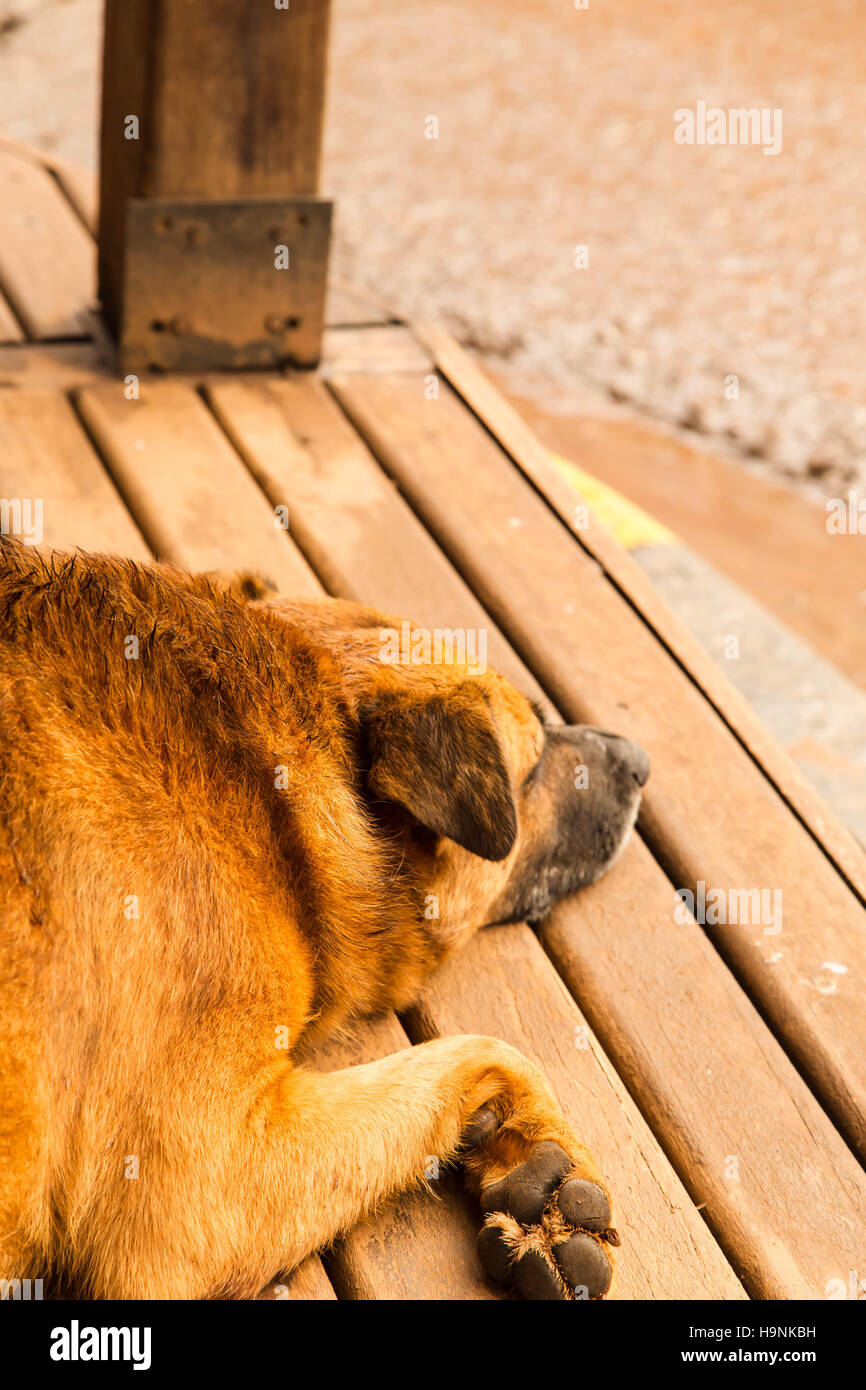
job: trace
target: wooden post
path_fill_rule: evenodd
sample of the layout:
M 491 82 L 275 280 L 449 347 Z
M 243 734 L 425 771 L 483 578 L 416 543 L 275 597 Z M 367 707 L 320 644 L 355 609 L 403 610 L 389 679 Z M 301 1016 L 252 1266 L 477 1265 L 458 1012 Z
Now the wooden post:
M 289 360 L 312 366 L 320 352 L 331 204 L 318 196 L 330 0 L 106 0 L 102 114 L 99 284 L 108 323 L 118 340 L 122 368 L 266 366 Z

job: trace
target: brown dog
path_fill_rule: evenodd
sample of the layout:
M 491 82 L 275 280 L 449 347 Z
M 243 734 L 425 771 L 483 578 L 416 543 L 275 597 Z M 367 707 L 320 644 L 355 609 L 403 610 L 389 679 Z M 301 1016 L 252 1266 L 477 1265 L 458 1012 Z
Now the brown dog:
M 213 579 L 101 557 L 43 557 L 4 538 L 0 544 L 0 943 L 0 1025 L 5 1055 L 0 1096 L 0 1276 L 57 1278 L 95 1298 L 247 1296 L 349 1227 L 388 1195 L 418 1182 L 430 1157 L 463 1161 L 487 1218 L 479 1241 L 488 1271 L 534 1298 L 601 1297 L 610 1289 L 614 1235 L 607 1189 L 535 1066 L 493 1037 L 445 1037 L 369 1064 L 325 1075 L 296 1064 L 299 1047 L 350 1018 L 409 1004 L 438 964 L 483 924 L 540 916 L 557 897 L 599 877 L 619 853 L 634 821 L 648 762 L 634 744 L 590 729 L 550 727 L 505 679 L 455 663 L 394 665 L 381 660 L 381 633 L 393 620 L 347 602 L 250 602 Z

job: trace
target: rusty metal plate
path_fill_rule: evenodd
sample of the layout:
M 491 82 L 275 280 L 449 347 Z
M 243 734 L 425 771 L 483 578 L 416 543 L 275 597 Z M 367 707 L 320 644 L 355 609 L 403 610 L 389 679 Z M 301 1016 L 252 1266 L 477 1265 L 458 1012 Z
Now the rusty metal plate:
M 129 200 L 119 352 L 121 371 L 273 368 L 280 365 L 314 366 L 320 357 L 332 204 L 327 200 L 311 197 L 286 199 L 252 198 L 234 201 L 153 198 Z

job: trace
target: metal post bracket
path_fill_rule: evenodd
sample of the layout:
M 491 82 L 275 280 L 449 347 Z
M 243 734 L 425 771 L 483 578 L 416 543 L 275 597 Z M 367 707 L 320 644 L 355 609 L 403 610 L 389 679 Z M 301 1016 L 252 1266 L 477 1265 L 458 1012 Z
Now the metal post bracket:
M 250 369 L 316 365 L 321 345 L 332 206 L 331 201 L 314 197 L 248 198 L 234 201 L 158 198 L 129 199 L 126 206 L 126 243 L 119 345 L 120 371 Z

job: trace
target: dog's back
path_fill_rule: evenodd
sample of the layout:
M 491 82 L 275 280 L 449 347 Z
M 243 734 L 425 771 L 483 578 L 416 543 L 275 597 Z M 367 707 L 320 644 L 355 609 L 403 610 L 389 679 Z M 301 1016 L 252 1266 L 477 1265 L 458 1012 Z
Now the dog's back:
M 121 1230 L 131 1205 L 160 1200 L 153 1177 L 137 1183 L 137 1166 L 159 1151 L 166 1180 L 195 1182 L 189 1151 L 207 1143 L 210 1163 L 220 1164 L 214 1145 L 220 1129 L 205 1104 L 185 1104 L 190 1075 L 210 1074 L 213 1095 L 243 1087 L 245 1056 L 272 1045 L 276 1017 L 294 1040 L 311 1009 L 312 988 L 308 946 L 294 924 L 302 913 L 300 873 L 294 902 L 284 856 L 301 852 L 291 833 L 291 798 L 275 790 L 275 765 L 282 760 L 294 785 L 303 748 L 308 787 L 329 772 L 327 673 L 297 633 L 267 631 L 239 604 L 202 581 L 97 557 L 48 560 L 7 541 L 0 565 L 0 960 L 0 1022 L 6 1055 L 0 1101 L 0 1274 L 18 1277 L 48 1273 L 55 1230 L 63 1229 L 65 1255 L 86 1265 L 93 1223 Z M 321 694 L 299 703 L 294 685 L 306 661 L 304 688 Z M 320 747 L 314 749 L 307 733 L 315 720 Z M 210 1048 L 215 1026 L 221 1030 L 221 1049 Z M 229 1057 L 231 1079 L 214 1072 Z

